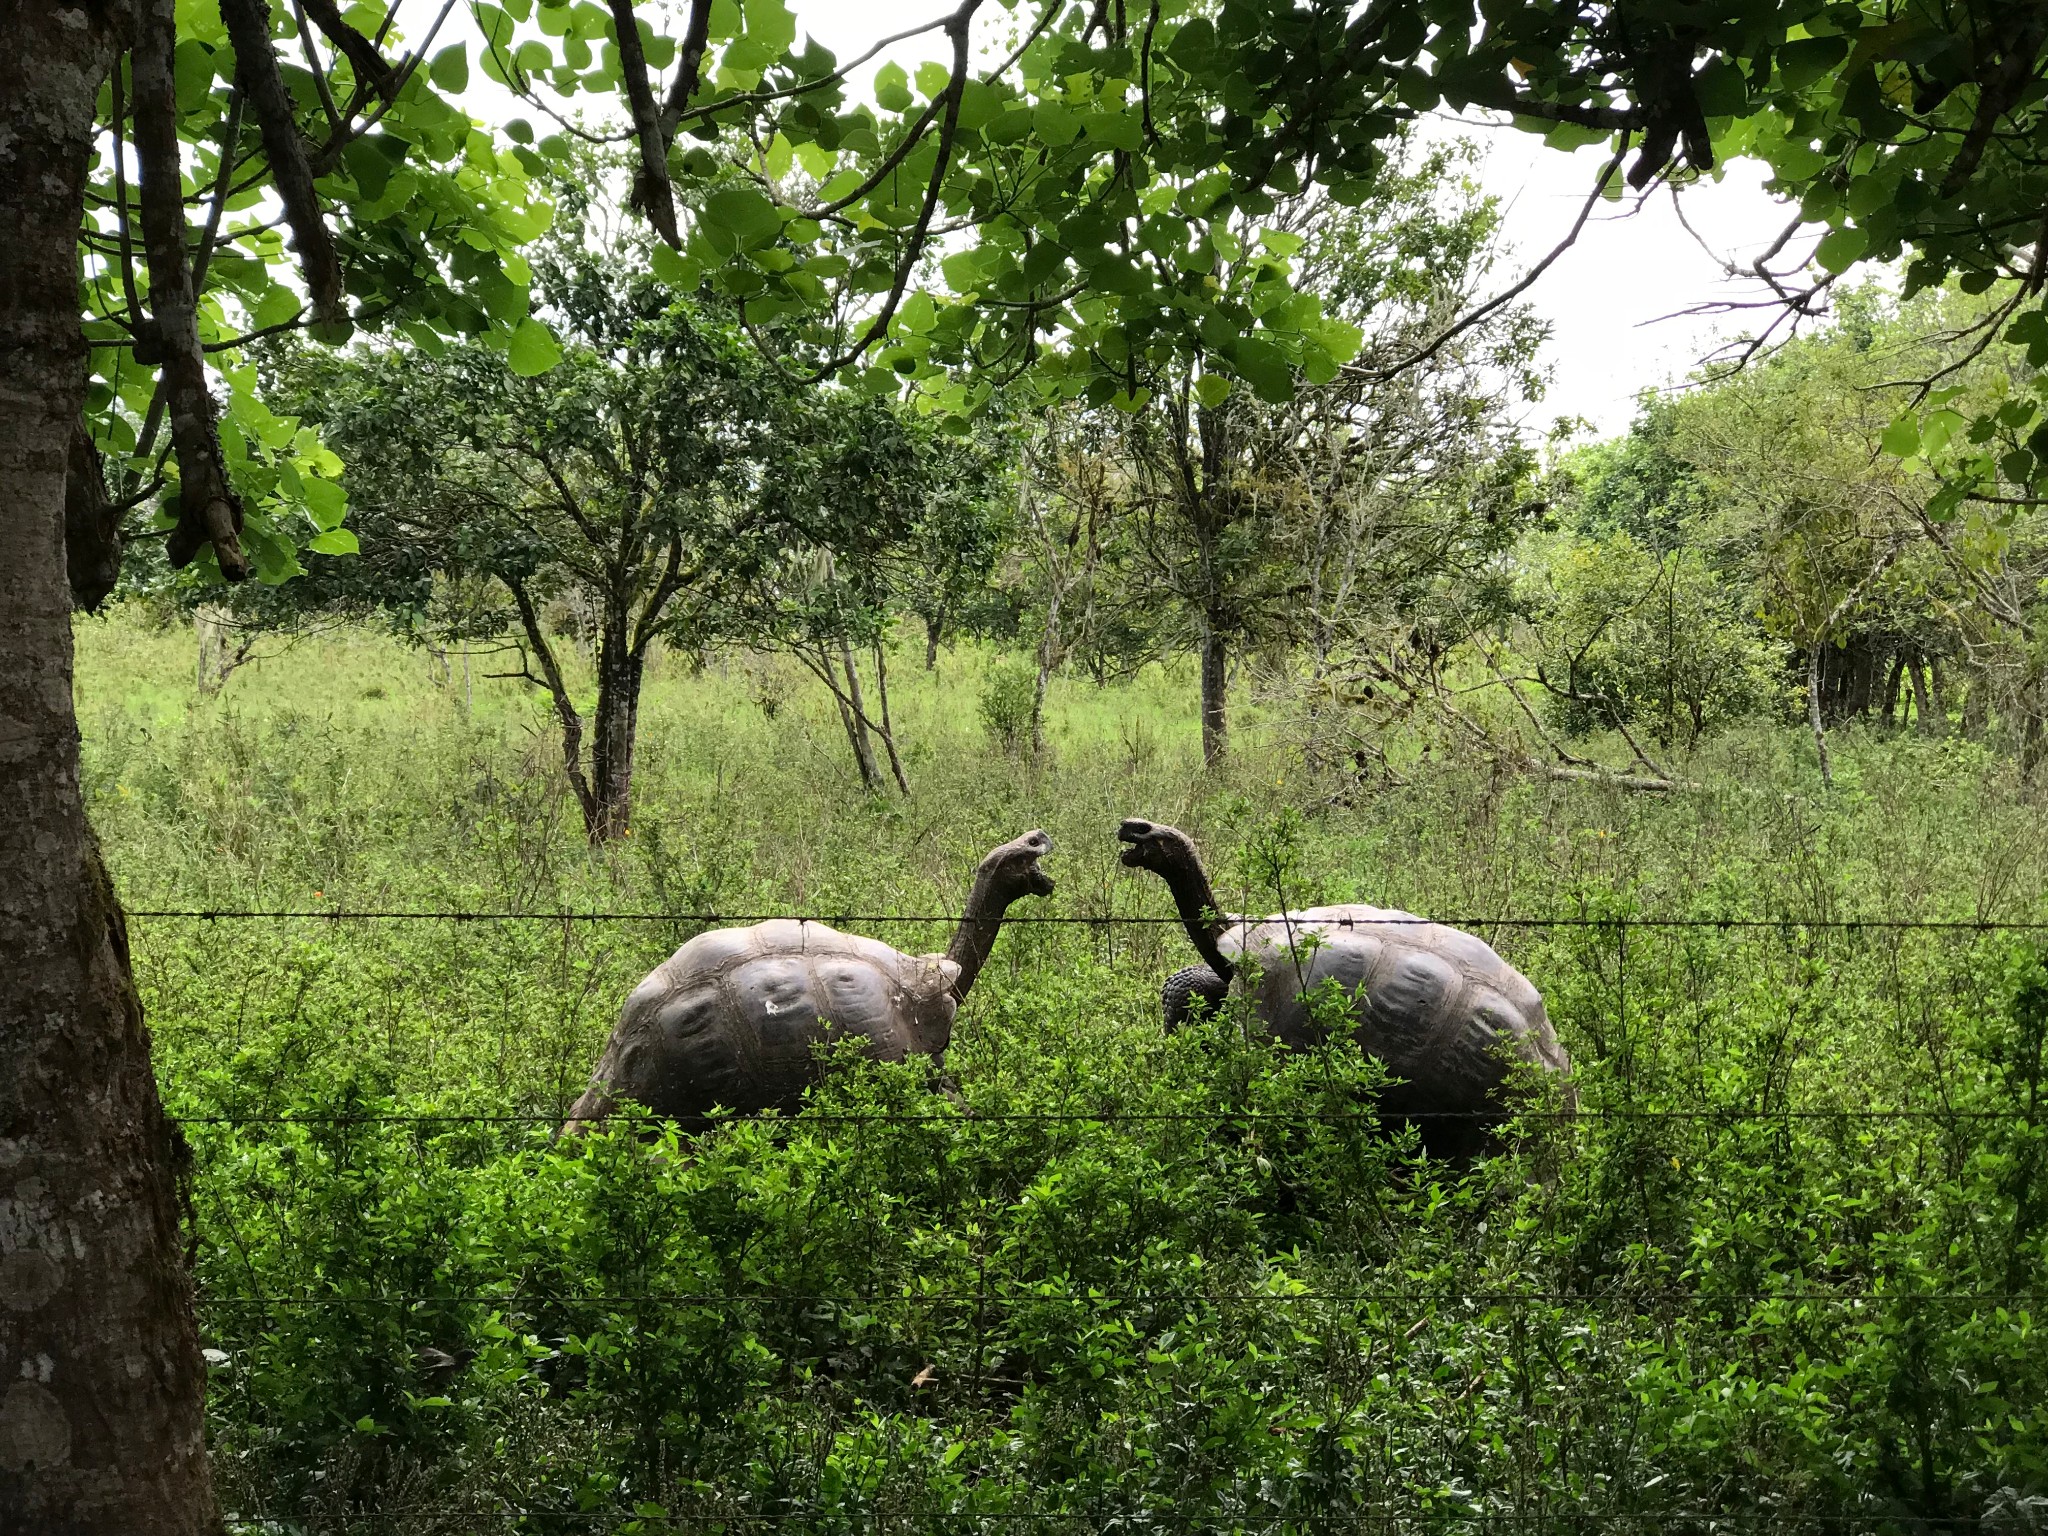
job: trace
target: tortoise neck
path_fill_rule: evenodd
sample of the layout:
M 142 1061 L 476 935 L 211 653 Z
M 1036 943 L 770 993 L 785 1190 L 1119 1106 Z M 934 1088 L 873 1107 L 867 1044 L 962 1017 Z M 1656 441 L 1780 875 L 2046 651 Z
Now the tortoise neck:
M 947 957 L 960 968 L 951 990 L 956 999 L 963 1001 L 987 959 L 1001 928 L 1007 909 L 1017 894 L 992 869 L 977 869 L 976 877 L 961 920 L 947 952 Z
M 1220 949 L 1220 939 L 1229 925 L 1219 909 L 1208 878 L 1197 854 L 1189 846 L 1165 876 L 1185 930 L 1202 959 L 1225 984 L 1233 978 L 1235 966 Z

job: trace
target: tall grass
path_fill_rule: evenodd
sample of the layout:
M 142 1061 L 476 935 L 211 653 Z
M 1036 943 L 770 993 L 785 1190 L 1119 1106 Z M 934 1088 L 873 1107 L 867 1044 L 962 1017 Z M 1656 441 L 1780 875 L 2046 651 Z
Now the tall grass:
M 168 1100 L 187 1121 L 218 1460 L 237 1517 L 277 1530 L 1005 1530 L 1926 1529 L 1965 1520 L 2029 1529 L 2048 1493 L 2048 1363 L 2037 1331 L 2048 1107 L 2038 1105 L 2048 1001 L 2028 934 L 1824 927 L 1874 917 L 2001 923 L 2048 918 L 2048 830 L 1996 760 L 1962 743 L 1846 738 L 1824 795 L 1792 730 L 1715 741 L 1688 768 L 1705 791 L 1659 798 L 1510 778 L 1397 743 L 1405 784 L 1314 781 L 1253 700 L 1225 770 L 1201 770 L 1190 677 L 1155 670 L 1125 688 L 1055 685 L 1045 757 L 1028 762 L 988 739 L 976 703 L 993 658 L 973 649 L 891 669 L 915 795 L 865 796 L 825 699 L 774 659 L 664 660 L 648 689 L 633 836 L 592 852 L 561 781 L 549 714 L 521 688 L 354 631 L 321 636 L 195 697 L 188 636 L 126 615 L 79 630 L 88 796 L 126 900 L 135 909 L 470 910 L 489 920 L 136 918 L 135 953 Z M 569 1157 L 548 1141 L 632 983 L 696 927 L 673 913 L 946 914 L 983 849 L 1032 825 L 1055 836 L 1053 913 L 1102 921 L 1011 928 L 961 1017 L 942 1095 L 917 1067 L 845 1073 L 796 1122 L 734 1125 L 688 1146 L 612 1135 Z M 1580 1080 L 1579 1119 L 1528 1118 L 1500 1155 L 1469 1171 L 1426 1163 L 1359 1113 L 1376 1068 L 1346 1050 L 1277 1059 L 1238 1018 L 1174 1039 L 1158 1028 L 1157 981 L 1187 954 L 1168 907 L 1158 883 L 1120 868 L 1110 833 L 1131 812 L 1176 821 L 1205 842 L 1226 900 L 1253 909 L 1356 898 L 1471 922 L 1543 988 Z M 905 949 L 942 947 L 943 923 L 870 926 Z

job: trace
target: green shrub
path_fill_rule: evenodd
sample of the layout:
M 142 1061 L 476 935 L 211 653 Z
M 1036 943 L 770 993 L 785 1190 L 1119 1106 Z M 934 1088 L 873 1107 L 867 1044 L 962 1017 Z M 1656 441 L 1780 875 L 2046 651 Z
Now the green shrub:
M 1024 659 L 1011 659 L 998 662 L 990 668 L 981 690 L 978 705 L 980 719 L 989 739 L 1005 751 L 1017 752 L 1030 746 L 1033 738 L 1033 718 L 1037 703 L 1036 668 Z
M 1551 554 L 1542 571 L 1543 590 L 1534 597 L 1539 666 L 1551 687 L 1545 696 L 1547 713 L 1570 735 L 1584 735 L 1622 725 L 1642 726 L 1661 745 L 1692 750 L 1707 736 L 1741 720 L 1771 715 L 1783 705 L 1786 650 L 1737 607 L 1737 596 L 1697 552 L 1682 548 L 1657 556 L 1644 549 L 1628 533 L 1615 532 L 1596 539 L 1572 538 Z

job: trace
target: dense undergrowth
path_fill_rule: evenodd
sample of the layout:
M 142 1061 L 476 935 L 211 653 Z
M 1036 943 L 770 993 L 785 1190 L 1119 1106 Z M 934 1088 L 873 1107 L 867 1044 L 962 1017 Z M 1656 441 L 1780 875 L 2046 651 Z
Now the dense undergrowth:
M 1187 678 L 1055 689 L 1048 755 L 1034 765 L 991 746 L 972 707 L 989 657 L 962 651 L 926 681 L 905 657 L 898 709 L 916 794 L 905 803 L 864 797 L 820 701 L 768 661 L 693 672 L 671 659 L 649 688 L 634 836 L 593 855 L 549 759 L 546 720 L 514 688 L 350 632 L 319 638 L 195 701 L 186 638 L 126 618 L 81 628 L 81 703 L 90 804 L 129 905 L 147 911 L 469 912 L 478 918 L 136 916 L 133 943 L 167 1099 L 186 1126 L 217 1468 L 239 1530 L 289 1531 L 2035 1530 L 2048 1523 L 2048 1346 L 2037 1327 L 2048 1194 L 2048 988 L 2036 935 L 1984 925 L 2048 919 L 2048 828 L 1994 759 L 1962 743 L 1847 738 L 1824 796 L 1793 732 L 1718 740 L 1688 767 L 1706 790 L 1660 799 L 1511 778 L 1397 749 L 1404 784 L 1314 782 L 1254 716 L 1225 772 L 1200 773 Z M 1227 898 L 1253 908 L 1359 898 L 1466 921 L 1542 986 L 1577 1069 L 1581 1114 L 1567 1122 L 1538 1101 L 1500 1154 L 1467 1171 L 1425 1162 L 1359 1112 L 1374 1069 L 1345 1050 L 1278 1060 L 1229 1017 L 1171 1039 L 1157 1025 L 1157 981 L 1185 950 L 1156 885 L 1117 866 L 1111 831 L 1130 812 L 1177 821 L 1205 839 Z M 944 924 L 871 921 L 954 911 L 981 850 L 1032 825 L 1053 832 L 1057 923 L 1011 928 L 962 1015 L 942 1086 L 912 1066 L 842 1074 L 793 1122 L 736 1124 L 692 1143 L 613 1133 L 566 1153 L 551 1138 L 633 981 L 712 913 L 810 912 L 917 950 L 944 946 Z M 1876 918 L 1957 922 L 1929 930 L 1833 926 Z

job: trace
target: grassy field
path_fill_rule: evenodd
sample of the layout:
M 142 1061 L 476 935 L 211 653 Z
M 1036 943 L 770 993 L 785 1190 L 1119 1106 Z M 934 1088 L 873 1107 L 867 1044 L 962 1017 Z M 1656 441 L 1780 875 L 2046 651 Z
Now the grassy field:
M 787 662 L 663 660 L 649 684 L 633 836 L 593 854 L 560 777 L 549 716 L 529 691 L 360 632 L 324 634 L 196 698 L 191 633 L 126 615 L 79 628 L 87 797 L 128 905 L 147 911 L 474 912 L 482 919 L 135 917 L 134 949 L 167 1099 L 187 1125 L 218 1467 L 241 1530 L 1428 1531 L 2036 1529 L 2048 1504 L 2048 1353 L 2035 1322 L 2048 1198 L 2047 997 L 2036 935 L 1976 925 L 2048 920 L 2048 822 L 1997 760 L 1963 741 L 1840 739 L 1835 793 L 1822 795 L 1804 736 L 1789 727 L 1716 741 L 1687 768 L 1705 789 L 1663 798 L 1498 776 L 1396 743 L 1403 785 L 1312 783 L 1252 687 L 1228 769 L 1201 771 L 1190 677 L 1152 671 L 1128 688 L 1056 683 L 1045 760 L 1027 764 L 991 745 L 976 706 L 993 658 L 975 648 L 892 668 L 913 798 L 866 797 L 821 690 Z M 965 1109 L 912 1067 L 843 1074 L 797 1122 L 732 1126 L 689 1147 L 614 1135 L 571 1157 L 549 1142 L 632 984 L 712 912 L 921 917 L 955 911 L 981 851 L 1033 825 L 1055 836 L 1053 923 L 1007 930 L 946 1057 Z M 1464 921 L 1537 981 L 1577 1066 L 1582 1114 L 1525 1121 L 1502 1154 L 1467 1172 L 1425 1163 L 1357 1113 L 1374 1069 L 1344 1050 L 1278 1059 L 1229 1019 L 1172 1039 L 1158 1027 L 1157 983 L 1187 952 L 1159 888 L 1116 864 L 1114 825 L 1133 812 L 1177 822 L 1204 841 L 1226 900 L 1256 909 L 1354 898 Z M 848 922 L 911 951 L 944 947 L 945 924 Z M 1838 925 L 1899 918 L 1967 925 L 1915 931 Z

